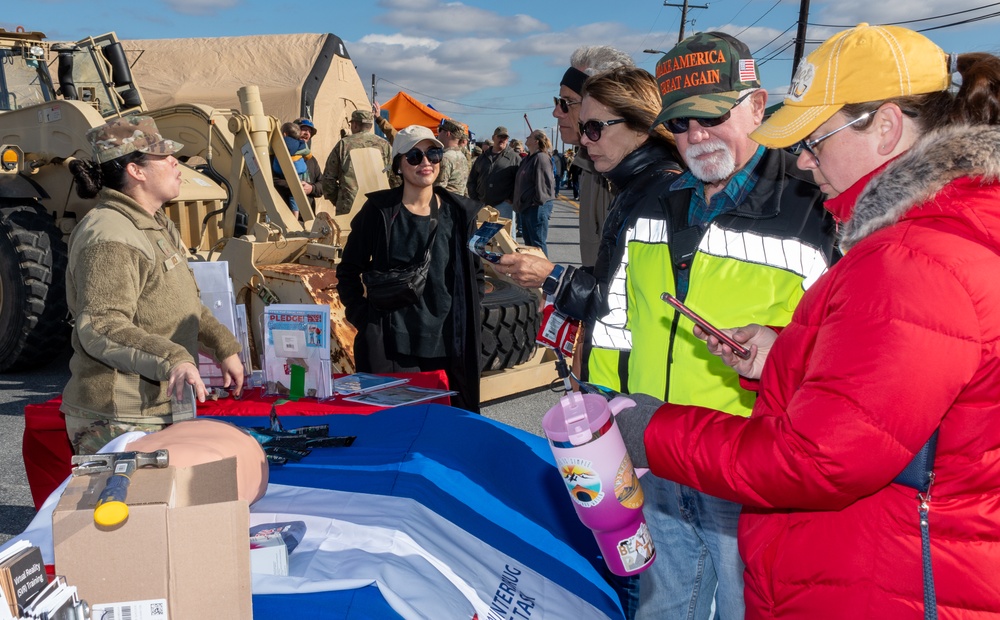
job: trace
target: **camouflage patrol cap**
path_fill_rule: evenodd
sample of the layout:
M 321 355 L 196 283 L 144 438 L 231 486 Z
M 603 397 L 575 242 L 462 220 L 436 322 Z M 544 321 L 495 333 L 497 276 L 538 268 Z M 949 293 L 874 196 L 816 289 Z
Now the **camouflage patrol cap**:
M 372 112 L 368 110 L 359 109 L 352 112 L 350 121 L 357 122 L 363 124 L 371 124 L 374 122 Z
M 139 152 L 157 155 L 168 155 L 175 154 L 183 148 L 183 144 L 162 137 L 153 119 L 148 116 L 133 115 L 114 119 L 105 124 L 87 131 L 86 136 L 92 147 L 95 160 L 99 163 L 104 163 L 134 152 Z
M 682 41 L 661 58 L 656 67 L 656 78 L 661 95 L 661 111 L 655 121 L 654 127 L 674 118 L 713 118 L 721 116 L 731 109 L 739 97 L 741 91 L 760 87 L 759 74 L 754 60 L 746 45 L 732 36 L 717 31 L 697 34 Z
M 440 122 L 439 131 L 447 132 L 459 139 L 466 135 L 464 128 L 453 120 L 449 119 L 444 119 Z

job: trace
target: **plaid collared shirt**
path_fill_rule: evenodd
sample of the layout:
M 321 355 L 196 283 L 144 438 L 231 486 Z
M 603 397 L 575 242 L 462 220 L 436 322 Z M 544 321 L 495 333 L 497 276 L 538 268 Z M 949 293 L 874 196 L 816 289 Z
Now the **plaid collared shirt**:
M 755 153 L 745 165 L 732 176 L 724 188 L 713 196 L 710 201 L 706 201 L 703 182 L 696 178 L 690 170 L 686 171 L 671 185 L 670 190 L 693 189 L 688 214 L 688 225 L 692 226 L 697 225 L 704 231 L 715 218 L 722 214 L 736 209 L 750 195 L 758 180 L 758 175 L 754 172 L 756 167 L 766 150 L 764 146 L 759 146 Z M 689 270 L 678 273 L 677 294 L 682 297 L 686 294 L 688 288 Z

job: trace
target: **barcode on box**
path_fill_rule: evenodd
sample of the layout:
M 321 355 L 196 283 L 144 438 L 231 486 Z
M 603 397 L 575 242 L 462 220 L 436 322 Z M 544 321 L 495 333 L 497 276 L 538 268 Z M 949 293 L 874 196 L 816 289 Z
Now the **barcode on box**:
M 163 599 L 153 599 L 155 600 L 133 601 L 119 603 L 94 605 L 91 610 L 91 617 L 95 620 L 169 620 L 167 602 Z

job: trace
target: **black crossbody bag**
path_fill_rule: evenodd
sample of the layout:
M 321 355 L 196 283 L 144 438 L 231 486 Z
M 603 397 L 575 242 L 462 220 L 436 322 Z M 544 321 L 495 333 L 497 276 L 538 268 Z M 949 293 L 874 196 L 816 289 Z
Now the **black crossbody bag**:
M 438 222 L 437 211 L 437 201 L 435 197 L 431 206 L 431 232 L 427 241 L 422 261 L 411 265 L 385 270 L 368 270 L 362 273 L 361 278 L 366 290 L 366 297 L 371 307 L 380 312 L 389 313 L 414 305 L 420 299 L 426 286 L 430 264 L 431 254 L 437 231 Z M 386 230 L 386 244 L 387 252 L 389 247 L 393 218 Z

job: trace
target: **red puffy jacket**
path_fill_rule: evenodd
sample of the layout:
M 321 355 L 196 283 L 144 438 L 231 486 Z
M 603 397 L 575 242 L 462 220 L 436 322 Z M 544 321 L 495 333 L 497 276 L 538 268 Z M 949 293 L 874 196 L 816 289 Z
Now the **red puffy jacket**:
M 929 521 L 937 599 L 941 617 L 1000 618 L 1000 181 L 1000 129 L 958 127 L 926 136 L 907 153 L 826 206 L 847 223 L 844 236 L 845 258 L 809 289 L 770 352 L 761 377 L 761 390 L 751 418 L 743 419 L 692 407 L 664 406 L 654 416 L 644 436 L 652 472 L 745 505 L 739 528 L 740 551 L 745 562 L 747 618 L 920 618 L 924 612 L 917 492 L 892 482 L 937 427 L 940 431 Z

